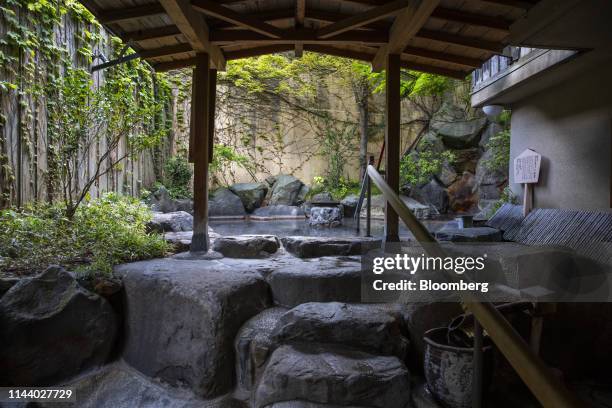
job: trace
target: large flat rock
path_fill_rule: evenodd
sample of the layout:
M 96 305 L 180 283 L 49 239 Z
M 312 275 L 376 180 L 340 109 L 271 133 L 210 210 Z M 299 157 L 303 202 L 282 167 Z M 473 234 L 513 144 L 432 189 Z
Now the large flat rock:
M 162 233 L 167 232 L 193 231 L 193 216 L 187 212 L 183 211 L 176 211 L 174 212 L 164 213 L 158 212 L 154 212 L 151 220 L 147 225 L 149 230 Z
M 360 255 L 374 248 L 380 248 L 381 240 L 377 239 L 362 237 L 344 237 L 340 238 L 322 237 L 296 236 L 280 238 L 285 249 L 291 254 L 300 258 L 309 258 L 329 256 L 339 256 Z
M 435 233 L 436 238 L 441 241 L 462 242 L 498 242 L 502 241 L 502 234 L 500 230 L 494 228 L 488 227 L 456 228 L 458 227 L 444 227 Z
M 212 249 L 222 254 L 227 257 L 238 258 L 257 258 L 269 256 L 277 251 L 280 246 L 280 241 L 275 235 L 238 235 L 236 236 L 225 236 L 217 238 L 212 245 Z
M 297 260 L 272 269 L 268 277 L 274 300 L 277 304 L 287 307 L 294 307 L 300 304 L 310 302 L 328 302 L 335 301 L 351 303 L 357 303 L 361 301 L 361 265 L 358 258 L 341 257 L 328 257 L 309 261 Z
M 386 355 L 394 355 L 402 359 L 406 357 L 408 342 L 402 316 L 388 308 L 384 308 L 370 304 L 353 304 L 334 302 L 323 303 L 314 302 L 299 305 L 281 316 L 273 332 L 273 339 L 279 343 L 333 343 L 356 348 L 377 354 Z
M 410 402 L 410 384 L 408 370 L 398 358 L 389 356 L 374 356 L 363 352 L 342 350 L 332 350 L 313 345 L 309 346 L 290 346 L 284 345 L 275 350 L 263 373 L 254 398 L 255 408 L 261 408 L 274 403 L 295 400 L 299 400 L 322 404 L 341 405 L 360 405 L 379 408 L 405 408 Z
M 116 272 L 123 277 L 126 295 L 126 341 L 124 357 L 129 364 L 151 377 L 158 377 L 171 384 L 182 384 L 193 389 L 196 394 L 206 397 L 217 396 L 229 391 L 234 383 L 234 367 L 233 340 L 244 322 L 270 305 L 269 288 L 260 274 L 251 271 L 248 264 L 238 264 L 229 269 L 217 261 L 194 261 L 170 259 L 161 259 L 123 265 L 116 268 Z

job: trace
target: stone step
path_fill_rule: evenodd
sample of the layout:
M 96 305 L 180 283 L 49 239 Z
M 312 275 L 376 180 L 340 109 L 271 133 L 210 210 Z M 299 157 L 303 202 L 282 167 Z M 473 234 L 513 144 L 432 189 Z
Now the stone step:
M 225 236 L 217 238 L 212 245 L 212 249 L 222 254 L 227 257 L 236 258 L 257 258 L 266 257 L 277 252 L 280 246 L 280 241 L 275 235 L 238 235 L 236 236 Z
M 236 371 L 238 391 L 246 393 L 251 391 L 257 380 L 273 348 L 274 343 L 271 337 L 273 330 L 281 317 L 286 313 L 288 309 L 280 307 L 273 307 L 265 310 L 252 318 L 245 323 L 240 330 L 234 342 L 234 347 L 236 359 Z
M 325 343 L 338 344 L 381 355 L 394 355 L 403 360 L 406 358 L 409 343 L 403 319 L 399 313 L 381 305 L 365 304 L 353 304 L 334 302 L 323 303 L 312 302 L 297 306 L 280 316 L 277 324 L 272 333 L 273 340 L 278 344 L 297 343 Z
M 300 262 L 289 263 L 272 271 L 267 278 L 272 291 L 274 301 L 279 305 L 291 308 L 303 303 L 312 302 L 330 302 L 335 301 L 351 303 L 359 303 L 361 299 L 361 266 L 358 258 L 351 258 L 326 257 L 308 262 L 304 261 Z
M 400 360 L 393 356 L 374 356 L 364 352 L 312 345 L 283 345 L 273 352 L 261 378 L 254 396 L 254 408 L 262 408 L 279 402 L 298 400 L 321 404 L 348 406 L 360 406 L 376 408 L 406 408 L 410 402 L 410 383 L 409 372 Z
M 291 401 L 285 401 L 276 403 L 266 406 L 266 408 L 367 408 L 362 406 L 356 406 L 352 405 L 350 406 L 342 405 L 344 406 L 338 405 L 322 404 L 299 400 L 293 400 Z
M 372 238 L 362 237 L 336 237 L 338 238 L 326 237 L 292 236 L 280 238 L 284 248 L 293 255 L 300 258 L 310 258 L 328 256 L 340 256 L 361 255 L 372 249 L 380 248 L 381 244 L 381 240 Z

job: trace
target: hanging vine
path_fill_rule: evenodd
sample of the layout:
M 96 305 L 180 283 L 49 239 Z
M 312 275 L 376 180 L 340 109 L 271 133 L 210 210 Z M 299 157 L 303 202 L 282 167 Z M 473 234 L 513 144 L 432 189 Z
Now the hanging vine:
M 42 172 L 48 200 L 56 198 L 63 169 L 66 164 L 58 146 L 64 130 L 54 116 L 62 107 L 62 92 L 66 91 L 66 78 L 78 69 L 88 76 L 85 82 L 93 91 L 104 86 L 106 93 L 113 89 L 126 94 L 113 96 L 137 112 L 156 112 L 136 119 L 130 132 L 130 147 L 143 145 L 147 148 L 155 149 L 170 132 L 172 123 L 167 120 L 165 110 L 172 106 L 170 84 L 164 75 L 152 73 L 147 64 L 135 60 L 92 76 L 88 70 L 101 52 L 111 57 L 124 47 L 121 41 L 108 35 L 90 12 L 75 0 L 1 0 L 0 7 L 0 207 L 21 202 L 22 180 L 37 180 L 38 172 Z M 10 132 L 14 132 L 13 122 L 19 123 L 16 130 L 18 153 L 12 152 L 9 140 Z M 39 146 L 43 145 L 47 166 L 39 164 Z M 89 146 L 78 146 L 77 151 L 89 155 Z M 71 182 L 78 186 L 88 182 L 79 180 L 79 174 Z M 38 195 L 38 185 L 30 187 Z M 27 178 L 21 175 L 26 170 L 30 173 Z M 45 120 L 39 122 L 39 114 Z M 6 128 L 9 121 L 12 129 Z M 137 148 L 128 154 L 137 153 Z

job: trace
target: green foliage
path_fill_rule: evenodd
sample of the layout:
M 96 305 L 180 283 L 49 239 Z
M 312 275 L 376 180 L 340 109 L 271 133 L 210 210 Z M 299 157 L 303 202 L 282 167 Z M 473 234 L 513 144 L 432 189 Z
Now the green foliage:
M 39 108 L 46 107 L 48 177 L 48 190 L 53 199 L 59 198 L 65 201 L 68 214 L 72 213 L 95 180 L 80 180 L 86 189 L 78 192 L 76 178 L 78 166 L 84 167 L 91 149 L 114 148 L 117 134 L 126 137 L 129 154 L 134 154 L 145 148 L 157 146 L 161 138 L 167 134 L 169 123 L 159 113 L 172 97 L 164 75 L 152 75 L 148 65 L 137 60 L 108 69 L 96 75 L 104 85 L 97 90 L 89 70 L 94 61 L 94 49 L 117 54 L 124 46 L 118 38 L 108 38 L 93 15 L 76 0 L 5 0 L 0 6 L 0 24 L 4 29 L 0 41 L 0 95 L 6 94 L 20 105 L 22 121 L 19 132 L 23 148 L 31 163 L 36 163 L 37 129 L 35 125 Z M 100 151 L 101 162 L 108 161 L 110 167 L 94 169 L 93 176 L 98 177 L 108 171 L 117 170 L 122 166 L 108 152 Z M 7 149 L 0 138 L 0 180 L 13 182 L 12 170 L 2 155 Z M 0 185 L 0 201 L 11 197 L 10 185 Z M 30 166 L 29 172 L 37 172 L 36 166 Z
M 491 151 L 492 155 L 489 160 L 485 161 L 485 165 L 489 170 L 506 169 L 509 167 L 510 157 L 510 140 L 511 134 L 510 130 L 503 130 L 492 136 L 490 138 L 487 143 L 486 148 Z
M 400 82 L 400 96 L 407 98 L 441 96 L 447 91 L 451 89 L 454 83 L 452 79 L 438 75 L 409 70 L 402 70 Z M 386 84 L 386 75 L 383 73 L 373 74 L 373 80 L 377 81 L 378 85 L 375 92 L 384 92 Z
M 164 166 L 164 183 L 172 198 L 189 198 L 192 196 L 191 185 L 191 179 L 193 174 L 192 167 L 185 157 L 181 156 L 174 156 L 167 160 Z
M 71 220 L 65 217 L 62 206 L 37 204 L 18 210 L 12 209 L 0 211 L 0 271 L 10 271 L 18 273 L 34 273 L 43 270 L 50 264 L 58 264 L 74 270 L 90 273 L 100 273 L 111 274 L 113 266 L 120 263 L 164 256 L 169 247 L 161 235 L 147 233 L 146 225 L 151 219 L 151 211 L 138 200 L 110 193 L 99 199 L 88 201 L 79 207 Z
M 48 105 L 49 119 L 48 132 L 51 143 L 49 147 L 52 160 L 49 164 L 50 178 L 61 192 L 68 217 L 72 216 L 93 183 L 103 175 L 118 168 L 121 162 L 129 156 L 158 145 L 168 129 L 151 125 L 162 106 L 154 98 L 151 77 L 138 69 L 132 70 L 128 67 L 120 66 L 108 72 L 105 83 L 95 89 L 90 73 L 82 69 L 66 68 L 64 75 L 58 79 L 53 89 L 49 91 L 50 101 Z M 92 149 L 99 148 L 102 141 L 104 148 L 100 150 L 93 172 L 83 185 L 75 185 L 74 180 L 80 167 L 90 155 Z M 121 141 L 126 141 L 127 149 L 123 155 L 119 155 L 117 150 Z
M 329 192 L 335 200 L 341 200 L 349 195 L 358 195 L 360 192 L 360 186 L 359 182 L 347 180 L 342 177 L 339 179 L 332 182 L 330 179 L 320 176 L 314 176 L 311 188 L 306 198 L 310 198 L 317 194 L 325 192 Z
M 333 190 L 337 190 L 341 185 L 345 175 L 344 172 L 347 160 L 355 150 L 356 142 L 355 136 L 356 130 L 354 125 L 335 121 L 331 118 L 325 118 L 321 131 L 322 135 L 321 154 L 328 159 L 328 164 L 325 175 L 328 186 Z
M 419 152 L 415 152 L 403 156 L 400 162 L 400 177 L 403 184 L 408 184 L 412 186 L 416 186 L 421 185 L 429 181 L 432 176 L 439 173 L 445 163 L 452 164 L 456 159 L 455 155 L 452 151 L 448 150 L 441 153 L 437 153 L 426 145 Z

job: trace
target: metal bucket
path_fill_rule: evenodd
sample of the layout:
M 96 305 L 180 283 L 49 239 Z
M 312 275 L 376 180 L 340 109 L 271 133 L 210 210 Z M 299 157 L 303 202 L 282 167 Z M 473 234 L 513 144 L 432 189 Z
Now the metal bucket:
M 425 345 L 425 375 L 428 387 L 435 398 L 447 408 L 468 408 L 472 407 L 473 369 L 473 347 L 457 347 L 448 344 L 448 330 L 445 326 L 427 331 L 424 336 Z M 493 373 L 494 365 L 493 347 L 485 342 L 483 349 L 483 390 L 487 390 Z

